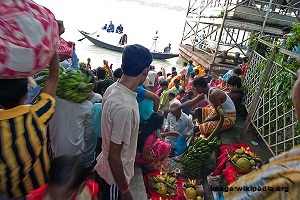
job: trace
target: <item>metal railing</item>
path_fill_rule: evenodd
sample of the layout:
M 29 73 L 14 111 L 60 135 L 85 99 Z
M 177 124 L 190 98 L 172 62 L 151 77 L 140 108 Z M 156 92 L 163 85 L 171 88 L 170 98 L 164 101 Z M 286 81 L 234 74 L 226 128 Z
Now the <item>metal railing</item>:
M 246 133 L 250 123 L 252 124 L 268 147 L 273 155 L 276 155 L 285 151 L 300 143 L 300 132 L 297 126 L 298 122 L 295 116 L 295 109 L 293 106 L 291 98 L 291 92 L 292 86 L 296 79 L 296 74 L 290 70 L 275 62 L 276 56 L 276 52 L 280 52 L 292 57 L 299 59 L 299 55 L 293 53 L 284 49 L 278 48 L 267 42 L 260 39 L 258 42 L 262 43 L 273 49 L 269 59 L 267 59 L 255 51 L 253 51 L 247 70 L 243 84 L 245 88 L 245 95 L 244 100 L 246 109 L 249 113 L 245 122 L 241 136 L 244 137 Z M 279 82 L 284 79 L 284 85 Z

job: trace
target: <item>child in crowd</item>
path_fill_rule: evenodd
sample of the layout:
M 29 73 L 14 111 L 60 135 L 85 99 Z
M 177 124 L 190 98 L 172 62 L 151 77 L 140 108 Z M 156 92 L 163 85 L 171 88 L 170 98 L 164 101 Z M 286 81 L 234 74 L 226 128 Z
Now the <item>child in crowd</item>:
M 236 109 L 238 109 L 241 104 L 243 97 L 243 92 L 241 86 L 242 86 L 241 82 L 241 78 L 237 76 L 230 76 L 227 82 L 229 90 L 228 95 L 232 100 L 234 104 Z
M 246 71 L 248 59 L 248 57 L 244 57 L 242 61 L 242 65 L 241 68 L 242 72 L 241 75 L 243 75 L 243 77 Z
M 215 81 L 217 80 L 214 78 L 212 78 L 208 84 L 208 87 L 211 88 L 215 88 L 216 86 Z
M 192 72 L 194 67 L 193 62 L 192 60 L 187 61 L 189 62 L 187 76 L 187 81 L 190 77 L 191 73 Z
M 186 85 L 185 90 L 187 92 L 191 90 L 192 90 L 193 81 L 196 74 L 194 73 L 196 72 L 191 72 L 188 82 Z
M 176 99 L 179 99 L 177 100 L 181 101 L 181 99 L 183 99 L 186 95 L 187 94 L 183 88 L 182 87 L 179 91 L 178 96 L 177 94 Z
M 27 196 L 27 200 L 96 200 L 98 195 L 99 187 L 97 183 L 92 180 L 87 180 L 87 173 L 84 167 L 83 161 L 80 156 L 68 156 L 64 155 L 56 158 L 51 162 L 51 166 L 49 172 L 49 183 L 33 191 Z
M 160 86 L 160 82 L 163 80 L 165 80 L 165 79 L 162 72 L 160 71 L 158 72 L 157 73 L 155 78 L 154 89 L 154 93 L 159 96 L 160 96 L 161 92 L 162 92 L 162 90 Z
M 222 76 L 224 75 L 220 74 L 219 78 L 215 80 L 215 83 L 216 87 L 219 87 L 220 84 L 222 84 Z
M 162 89 L 162 92 L 160 98 L 160 103 L 159 110 L 163 112 L 166 108 L 169 108 L 169 101 L 168 97 L 169 91 L 168 86 L 168 82 L 163 80 L 164 81 L 161 81 L 160 85 Z
M 234 67 L 233 70 L 228 70 L 226 74 L 222 77 L 222 81 L 225 82 L 227 82 L 227 79 L 231 76 L 241 76 L 242 74 L 242 69 L 239 67 Z

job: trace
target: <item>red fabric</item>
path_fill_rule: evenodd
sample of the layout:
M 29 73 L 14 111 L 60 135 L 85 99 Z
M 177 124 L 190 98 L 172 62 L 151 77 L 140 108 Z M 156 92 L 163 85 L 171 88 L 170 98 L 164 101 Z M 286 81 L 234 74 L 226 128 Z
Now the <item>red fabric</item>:
M 37 189 L 32 191 L 29 195 L 27 195 L 26 199 L 29 200 L 43 200 L 47 193 L 48 189 L 48 184 L 45 185 Z
M 236 171 L 236 167 L 232 164 L 229 164 L 231 165 L 227 165 L 229 166 L 223 170 L 223 174 L 228 184 L 228 185 L 236 181 L 236 177 L 238 177 L 243 175 L 246 173 L 240 173 Z
M 232 181 L 232 175 L 234 179 L 233 172 L 236 173 L 238 175 L 243 175 L 236 171 L 236 169 L 234 165 L 230 165 L 225 169 L 224 169 L 226 164 L 229 160 L 228 154 L 227 151 L 232 152 L 233 152 L 237 149 L 242 148 L 240 147 L 249 148 L 249 151 L 253 151 L 249 146 L 241 142 L 239 142 L 234 145 L 235 146 L 227 145 L 222 145 L 220 148 L 220 155 L 217 159 L 218 163 L 218 165 L 214 172 L 211 173 L 211 176 L 221 175 L 222 173 L 228 182 Z M 226 173 L 230 173 L 230 175 L 228 174 Z M 227 180 L 227 177 L 228 178 L 230 179 Z M 230 169 L 227 169 L 228 168 Z
M 156 95 L 161 96 L 162 91 L 163 91 L 161 87 L 159 86 L 158 90 L 156 91 L 155 92 Z
M 192 86 L 194 78 L 190 77 L 188 81 L 188 82 L 185 87 L 185 91 L 187 92 L 191 90 L 192 90 Z
M 59 41 L 59 45 L 57 49 L 58 56 L 59 55 L 65 55 L 69 57 L 70 58 L 71 58 L 73 53 L 74 47 L 74 45 L 73 44 L 66 41 L 62 38 L 60 36 Z
M 30 76 L 44 69 L 50 61 L 58 45 L 58 26 L 53 14 L 46 8 L 30 0 L 1 0 L 0 3 L 0 48 L 0 79 L 24 78 Z
M 167 200 L 165 199 L 172 200 L 181 200 L 185 199 L 183 192 L 182 185 L 185 182 L 184 179 L 180 178 L 180 177 L 177 179 L 178 183 L 178 194 L 173 198 L 164 198 L 162 197 L 157 193 L 151 190 L 151 189 L 148 184 L 148 181 L 147 176 L 155 176 L 159 174 L 160 172 L 158 171 L 154 171 L 156 172 L 153 172 L 144 177 L 144 182 L 147 193 L 147 197 L 150 199 L 151 198 L 153 200 L 160 200 L 160 196 L 161 198 L 161 200 Z
M 215 81 L 215 85 L 217 86 L 222 83 L 222 80 L 218 79 Z
M 247 64 L 245 64 L 241 67 L 242 73 L 242 75 L 244 75 L 247 67 Z
M 32 191 L 28 196 L 27 194 L 26 200 L 43 200 L 46 196 L 48 189 L 48 184 L 45 185 L 37 189 Z M 89 190 L 93 199 L 95 199 L 97 197 L 99 190 L 99 185 L 95 182 L 92 180 L 87 180 L 86 182 L 86 186 Z M 75 196 L 74 200 L 78 199 Z

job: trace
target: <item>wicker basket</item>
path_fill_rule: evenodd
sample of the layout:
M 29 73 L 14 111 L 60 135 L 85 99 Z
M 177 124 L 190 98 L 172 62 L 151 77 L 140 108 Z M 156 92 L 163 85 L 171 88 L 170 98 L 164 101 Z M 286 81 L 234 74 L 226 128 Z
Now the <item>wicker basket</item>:
M 248 173 L 252 171 L 252 169 L 250 169 L 246 170 L 248 169 L 244 169 L 236 165 L 232 159 L 234 153 L 231 152 L 226 150 L 229 158 L 231 162 L 236 168 L 237 172 L 242 173 Z
M 174 191 L 174 195 L 168 194 L 165 195 L 157 193 L 156 191 L 152 189 L 151 182 L 152 182 L 151 179 L 152 177 L 151 176 L 147 176 L 147 179 L 148 185 L 151 190 L 152 191 L 156 193 L 162 197 L 167 198 L 171 198 L 175 197 L 178 193 L 178 188 L 177 184 L 176 187 Z
M 184 193 L 185 200 L 196 200 L 196 198 L 192 199 L 187 197 L 185 193 L 185 190 L 183 190 L 183 195 Z M 202 197 L 202 200 L 204 200 L 204 197 Z M 185 183 L 182 183 L 182 187 L 184 184 Z

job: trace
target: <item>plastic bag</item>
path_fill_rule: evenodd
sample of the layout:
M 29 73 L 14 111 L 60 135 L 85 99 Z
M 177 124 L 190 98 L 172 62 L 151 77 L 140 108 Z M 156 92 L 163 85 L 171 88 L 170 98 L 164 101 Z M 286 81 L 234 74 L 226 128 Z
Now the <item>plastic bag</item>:
M 177 156 L 181 155 L 182 154 L 183 154 L 187 147 L 187 142 L 183 137 L 181 133 L 180 135 L 177 139 L 177 142 L 176 143 L 174 155 Z

